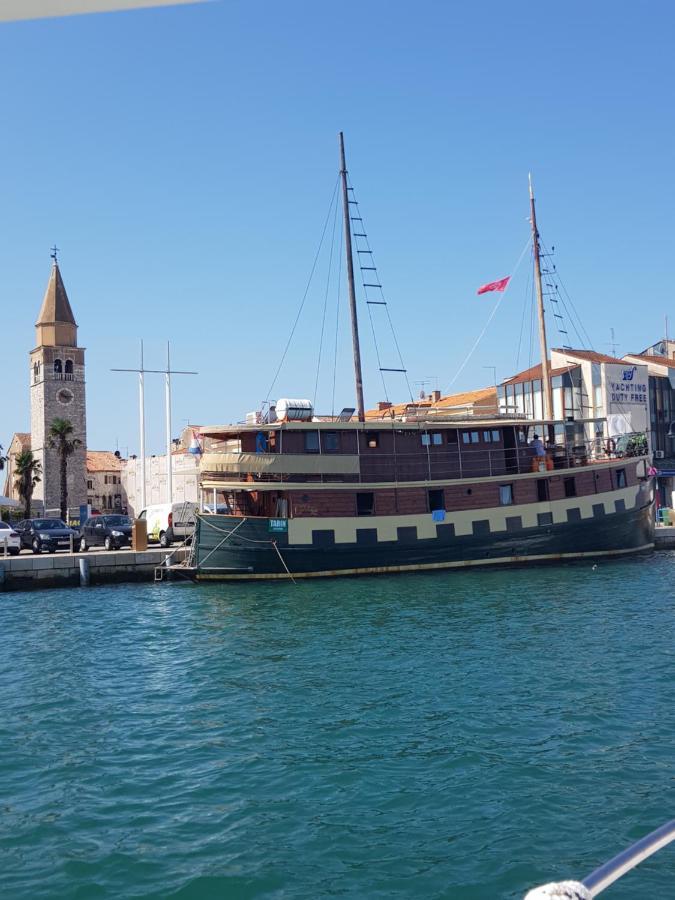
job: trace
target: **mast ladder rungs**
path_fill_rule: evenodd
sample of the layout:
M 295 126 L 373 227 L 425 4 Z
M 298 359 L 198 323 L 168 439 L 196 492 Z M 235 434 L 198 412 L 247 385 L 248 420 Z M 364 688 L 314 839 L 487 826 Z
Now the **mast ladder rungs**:
M 380 372 L 406 373 L 408 369 L 400 368 L 388 368 L 380 367 Z
M 386 306 L 387 305 L 386 301 L 380 301 L 366 300 L 366 304 L 369 305 L 382 305 Z
M 354 232 L 352 237 L 356 237 L 367 238 L 367 234 L 363 233 L 358 233 Z M 364 252 L 370 252 L 368 251 L 363 251 Z M 357 252 L 361 252 L 361 251 L 357 251 Z
M 356 253 L 363 254 L 371 254 L 372 256 L 373 251 L 369 249 L 357 249 Z
M 354 200 L 352 200 L 348 199 L 348 203 L 351 204 L 358 205 L 358 201 Z
M 360 266 L 361 271 L 377 271 L 376 267 Z
M 365 288 L 377 288 L 381 289 L 383 285 L 378 284 L 364 283 L 363 286 Z
M 360 217 L 350 217 L 351 221 L 362 221 L 364 220 Z

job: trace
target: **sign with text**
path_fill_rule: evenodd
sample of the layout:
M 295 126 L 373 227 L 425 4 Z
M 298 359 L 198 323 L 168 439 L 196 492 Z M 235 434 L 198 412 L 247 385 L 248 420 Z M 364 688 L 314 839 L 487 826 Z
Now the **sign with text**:
M 268 527 L 269 532 L 280 533 L 284 533 L 288 531 L 288 520 L 280 518 L 274 518 L 270 519 L 269 518 Z

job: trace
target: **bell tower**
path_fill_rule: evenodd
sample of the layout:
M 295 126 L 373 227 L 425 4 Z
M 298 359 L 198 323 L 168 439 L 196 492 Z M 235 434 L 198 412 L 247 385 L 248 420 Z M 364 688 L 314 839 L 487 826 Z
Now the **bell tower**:
M 31 447 L 35 458 L 42 463 L 42 481 L 35 486 L 34 501 L 42 501 L 45 513 L 59 515 L 60 499 L 60 468 L 57 451 L 49 448 L 49 428 L 56 418 L 69 420 L 73 427 L 73 437 L 81 440 L 81 445 L 68 460 L 67 479 L 69 508 L 75 508 L 87 502 L 86 477 L 86 424 L 84 348 L 77 347 L 77 326 L 58 265 L 57 248 L 53 248 L 52 256 L 53 262 L 50 277 L 36 324 L 36 347 L 30 353 Z

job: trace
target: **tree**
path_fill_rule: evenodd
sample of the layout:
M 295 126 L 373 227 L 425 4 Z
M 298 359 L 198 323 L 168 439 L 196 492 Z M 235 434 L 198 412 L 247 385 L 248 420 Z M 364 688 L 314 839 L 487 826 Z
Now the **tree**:
M 15 456 L 14 475 L 15 473 L 15 487 L 24 503 L 24 518 L 28 519 L 31 515 L 31 505 L 34 487 L 41 481 L 42 468 L 40 461 L 34 458 L 32 451 L 28 450 L 23 450 Z
M 4 468 L 7 458 L 3 453 L 3 447 L 4 446 L 0 445 L 0 470 L 1 472 Z
M 58 453 L 60 465 L 60 504 L 61 518 L 67 522 L 68 497 L 67 488 L 67 469 L 68 459 L 82 443 L 79 439 L 72 437 L 74 429 L 72 424 L 68 419 L 55 418 L 50 427 L 48 445 L 51 449 L 55 449 Z

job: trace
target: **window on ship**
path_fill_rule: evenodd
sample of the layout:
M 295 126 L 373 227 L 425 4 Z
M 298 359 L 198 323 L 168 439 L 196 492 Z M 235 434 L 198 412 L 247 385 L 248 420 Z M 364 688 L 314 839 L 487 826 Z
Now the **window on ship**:
M 363 516 L 372 515 L 374 511 L 374 492 L 358 492 L 356 496 L 357 500 L 357 516 Z
M 324 452 L 335 452 L 339 450 L 339 436 L 337 432 L 329 432 L 331 431 L 322 433 L 322 444 Z
M 537 498 L 539 502 L 545 502 L 549 500 L 549 485 L 547 479 L 538 479 L 537 482 Z
M 626 475 L 626 469 L 616 469 L 616 484 L 617 488 L 624 488 L 627 486 Z
M 513 505 L 513 484 L 507 484 L 505 485 L 499 485 L 499 497 L 500 505 Z
M 564 479 L 564 491 L 565 497 L 577 497 L 575 477 L 568 477 Z
M 379 434 L 374 432 L 366 432 L 366 443 L 368 448 L 379 448 Z
M 428 494 L 429 510 L 432 512 L 445 509 L 444 489 L 429 489 Z
M 311 453 L 315 452 L 319 452 L 319 433 L 315 430 L 312 430 L 304 432 L 304 444 L 305 452 Z

